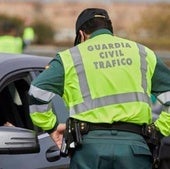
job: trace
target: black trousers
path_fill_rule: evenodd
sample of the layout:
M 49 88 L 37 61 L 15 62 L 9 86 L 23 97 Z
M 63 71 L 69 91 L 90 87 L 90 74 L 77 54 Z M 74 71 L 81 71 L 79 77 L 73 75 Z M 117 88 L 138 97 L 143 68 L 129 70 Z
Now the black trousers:
M 161 139 L 160 154 L 159 153 L 160 159 L 160 164 L 158 169 L 170 169 L 170 136 L 166 137 L 165 137 Z

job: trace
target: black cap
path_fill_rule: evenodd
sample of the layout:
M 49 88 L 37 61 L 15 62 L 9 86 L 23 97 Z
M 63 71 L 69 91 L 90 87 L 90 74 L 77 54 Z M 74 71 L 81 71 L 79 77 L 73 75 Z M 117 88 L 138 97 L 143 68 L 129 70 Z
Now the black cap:
M 84 10 L 83 10 L 78 17 L 76 23 L 76 35 L 75 42 L 74 44 L 76 45 L 78 41 L 79 37 L 78 34 L 79 36 L 78 30 L 79 32 L 80 27 L 86 22 L 93 18 L 103 18 L 107 20 L 109 20 L 110 19 L 108 14 L 106 10 L 98 8 L 88 8 Z

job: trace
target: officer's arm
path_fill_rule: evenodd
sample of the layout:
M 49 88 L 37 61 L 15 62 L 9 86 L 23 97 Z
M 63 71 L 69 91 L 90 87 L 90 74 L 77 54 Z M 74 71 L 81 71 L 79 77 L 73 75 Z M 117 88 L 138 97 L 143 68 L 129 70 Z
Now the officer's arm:
M 57 125 L 57 117 L 55 113 L 53 113 L 51 103 L 52 98 L 57 94 L 61 96 L 63 95 L 64 74 L 64 72 L 61 60 L 59 56 L 56 56 L 50 63 L 48 67 L 49 68 L 45 70 L 34 80 L 33 80 L 29 91 L 30 99 L 30 116 L 32 120 L 35 125 L 41 128 L 49 133 L 51 133 L 56 129 Z
M 162 62 L 160 58 L 157 58 L 157 64 L 155 68 L 155 72 L 152 79 L 152 94 L 153 94 L 157 97 L 158 101 L 162 104 L 162 111 L 158 119 L 154 122 L 155 126 L 159 129 L 162 134 L 166 136 L 170 135 L 170 71 L 166 65 Z

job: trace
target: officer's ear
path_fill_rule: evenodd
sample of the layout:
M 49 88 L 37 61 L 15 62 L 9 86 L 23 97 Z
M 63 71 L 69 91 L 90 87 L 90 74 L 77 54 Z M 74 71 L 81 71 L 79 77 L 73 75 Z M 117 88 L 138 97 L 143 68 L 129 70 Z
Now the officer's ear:
M 84 32 L 85 31 L 79 30 L 80 40 L 81 43 L 85 41 L 89 38 L 89 35 Z

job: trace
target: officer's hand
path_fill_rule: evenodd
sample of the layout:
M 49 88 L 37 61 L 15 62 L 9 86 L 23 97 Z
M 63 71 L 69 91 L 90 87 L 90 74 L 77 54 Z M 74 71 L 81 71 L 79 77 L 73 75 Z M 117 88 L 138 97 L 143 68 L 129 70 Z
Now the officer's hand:
M 61 149 L 62 140 L 63 136 L 63 134 L 66 128 L 66 124 L 62 123 L 60 123 L 57 127 L 57 128 L 54 132 L 50 134 L 51 137 L 54 141 L 55 142 L 59 149 Z

